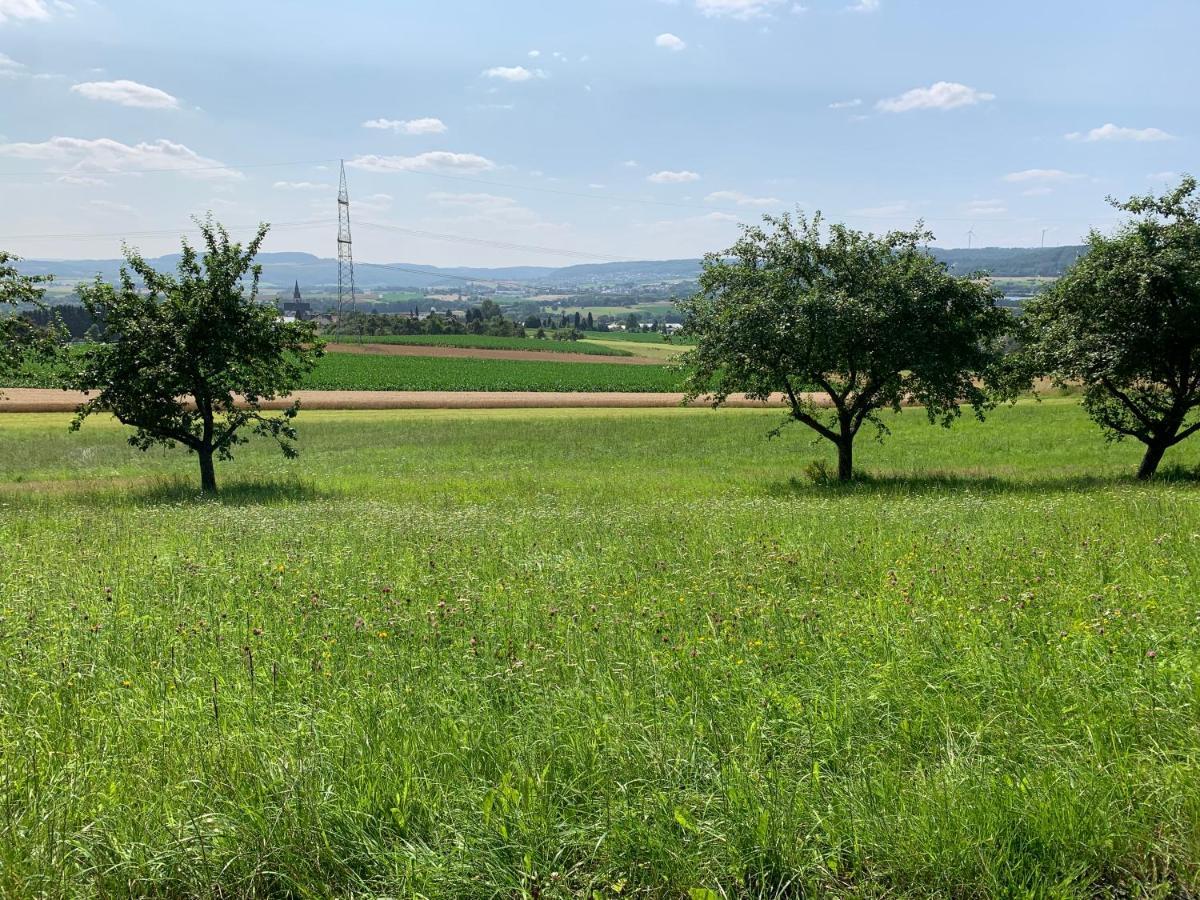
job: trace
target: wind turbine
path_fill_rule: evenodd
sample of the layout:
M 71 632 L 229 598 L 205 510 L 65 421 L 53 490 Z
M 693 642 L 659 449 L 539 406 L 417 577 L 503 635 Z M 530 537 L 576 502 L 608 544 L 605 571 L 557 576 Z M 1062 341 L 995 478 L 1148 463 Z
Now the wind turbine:
M 973 239 L 975 234 L 972 225 L 968 233 L 968 249 L 972 249 L 973 245 Z

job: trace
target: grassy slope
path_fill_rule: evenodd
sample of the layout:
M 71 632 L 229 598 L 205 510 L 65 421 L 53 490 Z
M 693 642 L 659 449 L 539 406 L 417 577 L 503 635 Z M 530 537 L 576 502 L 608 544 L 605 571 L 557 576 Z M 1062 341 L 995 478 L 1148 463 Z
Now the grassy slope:
M 931 430 L 909 411 L 883 448 L 863 440 L 861 463 L 881 480 L 845 491 L 788 482 L 814 451 L 799 430 L 768 443 L 774 411 L 304 413 L 301 460 L 286 463 L 256 443 L 218 473 L 230 481 L 223 503 L 196 504 L 187 488 L 141 483 L 146 476 L 194 472 L 184 453 L 132 451 L 121 428 L 98 422 L 68 436 L 65 416 L 0 416 L 0 480 L 19 483 L 0 491 L 0 742 L 0 894 L 231 893 L 467 896 L 680 895 L 697 886 L 742 896 L 770 896 L 783 885 L 848 894 L 1078 894 L 1155 881 L 1195 890 L 1200 847 L 1197 587 L 1200 510 L 1195 483 L 1133 484 L 1136 447 L 1107 447 L 1070 402 L 999 411 L 990 424 Z M 138 479 L 124 492 L 78 491 L 78 479 Z M 1195 465 L 1198 441 L 1173 457 Z
M 619 348 L 623 346 L 633 348 L 633 355 L 669 364 L 676 361 L 689 347 L 662 343 L 636 343 L 588 339 L 585 343 L 591 343 L 604 347 Z
M 469 359 L 350 354 L 333 352 L 325 356 L 303 383 L 302 388 L 322 390 L 565 391 L 671 392 L 681 390 L 682 375 L 660 366 L 545 361 Z
M 629 356 L 634 354 L 621 348 L 607 347 L 584 342 L 560 341 L 548 339 L 496 337 L 484 335 L 380 335 L 363 337 L 362 342 L 369 343 L 426 346 L 436 346 L 506 350 L 526 350 L 608 356 Z M 359 343 L 359 338 L 342 335 L 329 338 L 332 342 Z
M 638 332 L 625 332 L 589 331 L 584 332 L 587 338 L 595 340 L 636 343 L 659 344 L 671 346 L 692 346 L 693 340 L 675 335 L 669 342 L 664 335 L 656 333 Z

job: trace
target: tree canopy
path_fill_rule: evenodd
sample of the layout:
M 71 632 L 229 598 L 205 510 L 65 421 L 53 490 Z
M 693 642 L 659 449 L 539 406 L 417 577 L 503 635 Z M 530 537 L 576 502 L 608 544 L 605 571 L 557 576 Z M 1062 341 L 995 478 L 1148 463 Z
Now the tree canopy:
M 1087 240 L 1089 251 L 1052 288 L 1034 298 L 1026 307 L 1025 318 L 1034 370 L 1062 384 L 1074 382 L 1083 384 L 1085 408 L 1111 441 L 1131 437 L 1147 446 L 1138 474 L 1143 480 L 1153 476 L 1167 450 L 1200 430 L 1200 233 L 1200 202 L 1195 178 L 1185 177 L 1176 189 L 1161 196 L 1140 196 L 1121 202 L 1109 197 L 1110 204 L 1134 217 L 1110 237 L 1093 230 Z
M 826 228 L 819 214 L 815 218 L 765 217 L 764 226 L 747 227 L 732 249 L 706 256 L 697 294 L 681 302 L 685 330 L 699 341 L 686 357 L 691 369 L 689 397 L 711 395 L 716 405 L 735 392 L 764 400 L 777 391 L 787 396 L 791 420 L 801 422 L 838 447 L 840 480 L 853 478 L 853 441 L 867 422 L 886 432 L 880 411 L 911 401 L 923 405 L 930 421 L 950 425 L 966 401 L 980 417 L 993 400 L 979 380 L 995 374 L 1012 316 L 998 306 L 999 294 L 982 278 L 953 276 L 924 249 L 931 236 L 923 227 L 876 236 L 835 224 Z M 829 409 L 820 408 L 808 391 L 824 394 Z
M 21 274 L 15 265 L 19 258 L 0 250 L 0 375 L 8 375 L 18 370 L 32 355 L 49 356 L 54 353 L 62 333 L 56 317 L 47 311 L 43 300 L 45 284 L 52 280 L 51 276 Z M 45 324 L 40 326 L 17 311 L 22 306 L 31 306 L 44 313 Z
M 264 414 L 261 403 L 290 393 L 323 353 L 312 323 L 282 321 L 274 307 L 256 301 L 261 270 L 253 261 L 269 228 L 263 224 L 247 246 L 232 242 L 226 230 L 211 219 L 199 222 L 203 243 L 202 255 L 185 238 L 176 275 L 157 272 L 136 250 L 125 248 L 126 263 L 117 286 L 100 281 L 80 290 L 84 306 L 103 327 L 98 341 L 82 349 L 66 379 L 68 387 L 96 394 L 79 408 L 73 427 L 77 428 L 92 413 L 107 412 L 136 430 L 129 443 L 144 450 L 156 445 L 182 445 L 199 456 L 202 491 L 216 492 L 214 458 L 231 459 L 235 446 L 247 440 L 243 427 L 276 440 L 286 457 L 295 456 L 293 420 L 299 409 L 298 401 L 277 415 Z

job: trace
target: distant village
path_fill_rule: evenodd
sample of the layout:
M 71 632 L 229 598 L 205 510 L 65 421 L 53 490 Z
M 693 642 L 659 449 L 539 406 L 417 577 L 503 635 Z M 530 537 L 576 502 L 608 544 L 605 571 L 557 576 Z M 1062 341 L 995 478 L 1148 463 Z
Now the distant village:
M 416 292 L 402 300 L 395 299 L 396 291 L 361 291 L 356 297 L 355 312 L 400 316 L 420 320 L 436 317 L 467 322 L 473 309 L 483 302 L 498 304 L 515 321 L 524 321 L 528 328 L 538 328 L 543 321 L 548 328 L 558 324 L 565 326 L 577 318 L 574 314 L 568 315 L 564 309 L 578 310 L 580 318 L 586 318 L 588 330 L 617 332 L 650 331 L 671 334 L 682 329 L 681 317 L 673 308 L 663 309 L 677 283 L 610 288 L 576 293 L 540 293 L 533 288 L 484 285 L 470 285 L 456 291 L 441 289 Z M 314 291 L 315 299 L 308 299 L 297 280 L 291 290 L 277 293 L 275 304 L 284 322 L 311 321 L 323 330 L 337 329 L 339 315 L 335 298 L 325 290 Z M 610 311 L 595 314 L 586 310 L 587 305 Z M 614 315 L 611 310 L 619 307 L 622 313 Z M 576 320 L 576 327 L 585 327 Z

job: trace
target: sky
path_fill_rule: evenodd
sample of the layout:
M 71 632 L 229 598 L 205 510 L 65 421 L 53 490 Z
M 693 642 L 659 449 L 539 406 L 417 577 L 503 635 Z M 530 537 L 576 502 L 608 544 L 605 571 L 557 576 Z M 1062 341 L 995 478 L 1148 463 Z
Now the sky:
M 0 0 L 0 248 L 33 258 L 113 258 L 124 240 L 150 254 L 171 252 L 195 216 L 211 212 L 241 238 L 263 220 L 274 225 L 264 249 L 336 256 L 338 164 L 346 160 L 356 260 L 441 265 L 564 265 L 593 261 L 692 257 L 731 245 L 741 224 L 797 208 L 876 233 L 924 221 L 943 247 L 1076 244 L 1093 227 L 1109 230 L 1120 220 L 1104 199 L 1161 190 L 1198 171 L 1200 3 L 1195 0 L 655 0 L 259 0 L 194 4 L 156 0 Z

